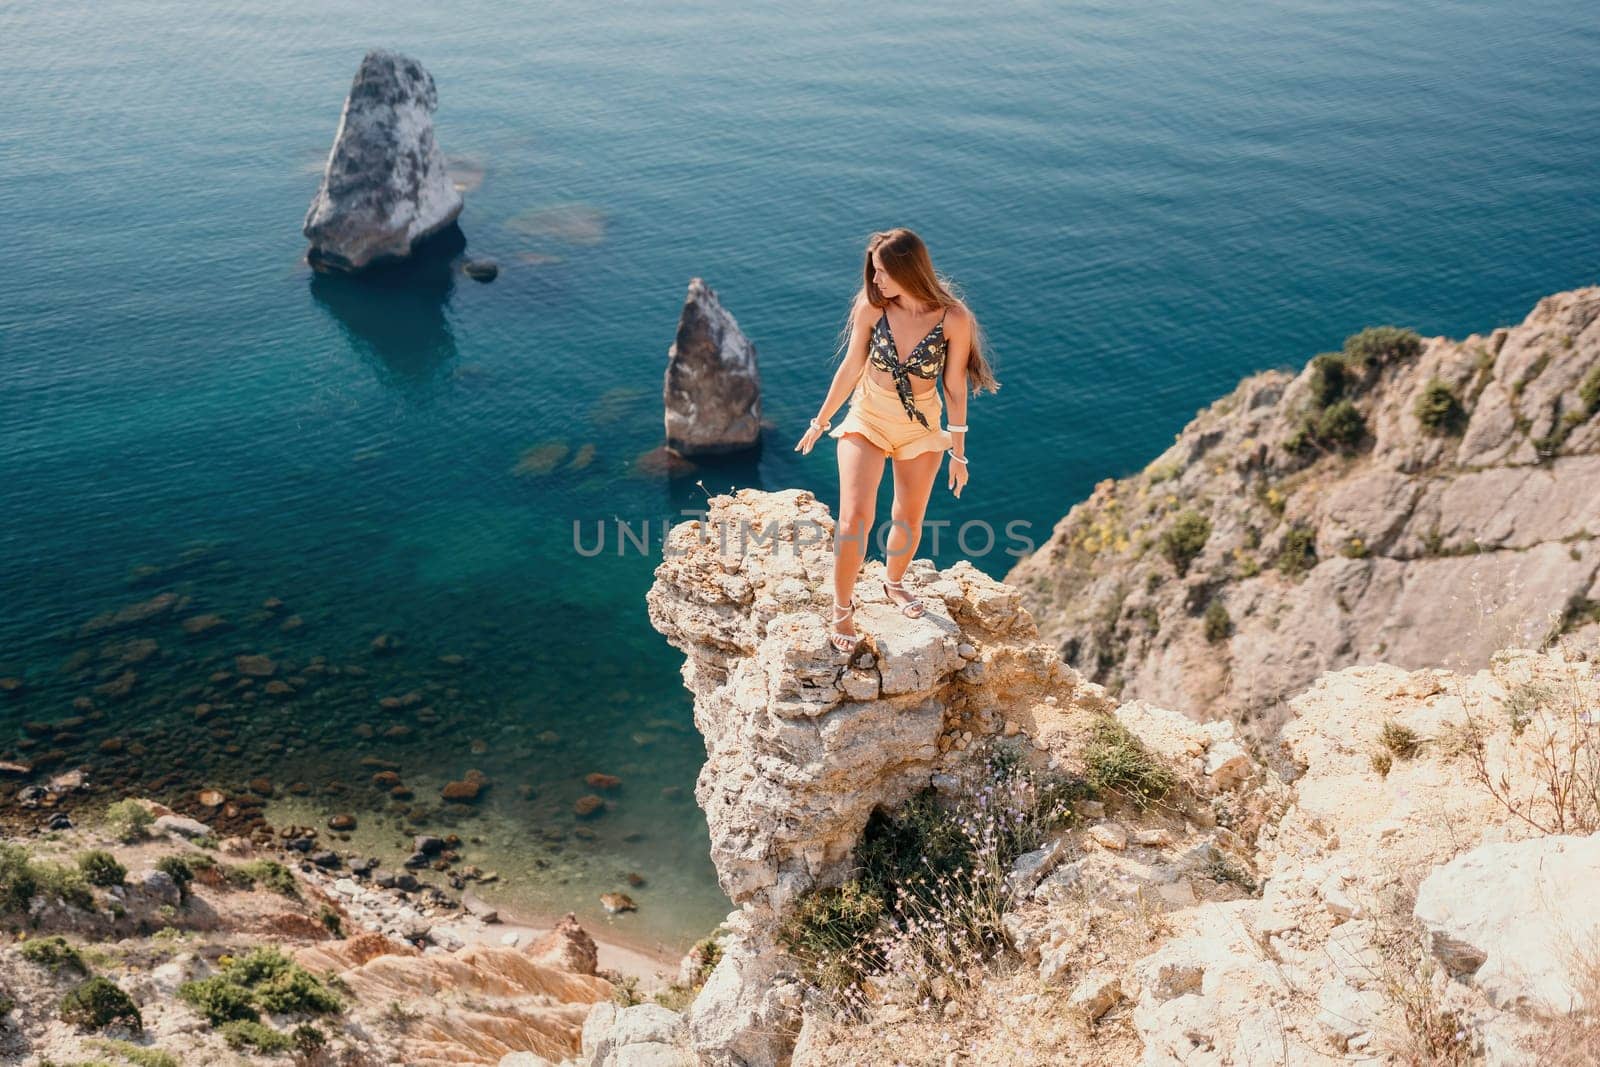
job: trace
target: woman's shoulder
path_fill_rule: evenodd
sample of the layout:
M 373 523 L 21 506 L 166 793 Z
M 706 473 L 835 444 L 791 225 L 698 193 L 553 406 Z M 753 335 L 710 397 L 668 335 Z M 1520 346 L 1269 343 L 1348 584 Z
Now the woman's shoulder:
M 874 322 L 881 313 L 881 309 L 872 304 L 869 297 L 864 289 L 858 291 L 852 305 L 851 315 L 853 324 L 866 325 Z
M 945 309 L 944 317 L 947 326 L 953 326 L 963 330 L 970 329 L 974 316 L 964 302 L 958 298 Z

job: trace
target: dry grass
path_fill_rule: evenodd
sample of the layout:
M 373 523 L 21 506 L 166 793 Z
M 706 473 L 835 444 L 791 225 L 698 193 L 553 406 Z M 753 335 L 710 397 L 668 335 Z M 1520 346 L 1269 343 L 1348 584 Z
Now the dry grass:
M 1011 1067 L 1018 1064 L 1094 1064 L 1098 1067 L 1131 1067 L 1140 1061 L 1142 1046 L 1132 1023 L 1132 1004 L 1124 999 L 1096 1021 L 1068 1006 L 1068 996 L 1082 973 L 1076 967 L 1047 984 L 1040 979 L 1036 965 L 1009 952 L 982 965 L 973 965 L 965 983 L 953 984 L 943 1005 L 929 1001 L 915 1008 L 882 1004 L 858 1022 L 837 1015 L 827 1016 L 826 1037 L 797 1062 L 810 1067 L 858 1067 L 862 1064 L 942 1065 L 948 1062 L 985 1067 Z M 1106 969 L 1122 974 L 1172 932 L 1164 912 L 1141 893 L 1127 909 L 1109 909 L 1097 903 L 1091 891 L 1081 887 L 1046 906 L 1059 914 L 1073 914 L 1084 918 L 1083 942 L 1074 954 L 1086 962 L 1082 971 Z
M 1382 1046 L 1402 1063 L 1419 1067 L 1452 1067 L 1474 1063 L 1479 1051 L 1474 1030 L 1456 1012 L 1442 1004 L 1436 989 L 1437 962 L 1423 948 L 1422 929 L 1413 916 L 1416 887 L 1422 872 L 1415 873 L 1382 895 L 1374 914 L 1373 940 L 1380 962 L 1373 976 L 1394 1011 L 1398 1025 L 1379 1035 Z
M 1578 1004 L 1572 1013 L 1546 1021 L 1539 1036 L 1531 1043 L 1530 1060 L 1544 1067 L 1589 1067 L 1600 1062 L 1600 939 L 1591 939 L 1587 945 L 1569 947 L 1567 951 L 1568 969 L 1576 979 Z
M 1543 677 L 1514 687 L 1499 707 L 1479 707 L 1468 712 L 1468 729 L 1463 739 L 1474 782 L 1496 800 L 1509 815 L 1541 834 L 1590 834 L 1600 829 L 1600 699 L 1593 682 L 1583 677 L 1577 665 L 1550 659 Z M 1499 759 L 1492 747 L 1497 719 L 1507 721 L 1513 738 Z

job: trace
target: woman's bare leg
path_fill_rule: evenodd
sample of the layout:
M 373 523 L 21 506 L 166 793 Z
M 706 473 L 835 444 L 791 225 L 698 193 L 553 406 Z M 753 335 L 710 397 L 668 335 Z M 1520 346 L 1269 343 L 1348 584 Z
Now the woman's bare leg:
M 886 569 L 890 582 L 901 581 L 919 545 L 922 526 L 934 482 L 944 456 L 943 451 L 930 451 L 908 459 L 893 461 L 894 495 L 892 509 L 892 525 L 885 544 Z
M 848 433 L 838 439 L 838 456 L 840 491 L 839 513 L 835 537 L 834 596 L 836 605 L 846 605 L 851 602 L 855 584 L 866 553 L 868 537 L 873 523 L 877 493 L 881 482 L 885 452 L 858 434 Z M 855 634 L 852 620 L 834 627 L 840 633 Z

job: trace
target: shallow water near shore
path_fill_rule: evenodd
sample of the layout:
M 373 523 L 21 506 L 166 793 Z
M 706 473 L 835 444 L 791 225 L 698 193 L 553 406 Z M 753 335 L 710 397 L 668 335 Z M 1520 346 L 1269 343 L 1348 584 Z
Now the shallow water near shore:
M 87 764 L 97 787 L 185 801 L 204 786 L 242 797 L 263 777 L 269 821 L 325 827 L 335 812 L 357 817 L 351 843 L 392 864 L 413 832 L 461 834 L 464 861 L 501 874 L 484 896 L 543 915 L 572 911 L 633 941 L 687 947 L 725 915 L 692 786 L 704 754 L 674 651 L 649 627 L 643 600 L 656 559 L 615 536 L 617 520 L 658 546 L 662 522 L 735 485 L 837 492 L 831 449 L 790 451 L 826 389 L 832 348 L 870 230 L 912 225 L 985 320 L 1005 389 L 970 407 L 972 483 L 959 502 L 936 486 L 932 519 L 1027 524 L 1035 541 L 1100 479 L 1138 470 L 1192 415 L 1254 369 L 1298 363 L 1381 321 L 1457 336 L 1520 320 L 1544 293 L 1596 282 L 1599 35 L 1577 2 L 1507 8 L 1454 4 L 1011 8 L 978 21 L 965 8 L 895 3 L 782 11 L 715 2 L 662 12 L 577 6 L 199 12 L 150 4 L 7 4 L 8 122 L 0 126 L 0 228 L 11 264 L 0 292 L 0 674 L 23 684 L 0 702 L 0 757 Z M 381 44 L 420 58 L 439 85 L 438 138 L 465 186 L 467 251 L 499 260 L 500 278 L 482 286 L 447 268 L 364 280 L 312 276 L 299 229 L 361 53 Z M 667 482 L 634 464 L 661 441 L 660 378 L 688 278 L 703 275 L 759 347 L 769 431 L 761 454 Z M 477 770 L 485 783 L 472 803 L 446 803 L 439 791 Z M 1014 563 L 1003 537 L 977 565 L 1001 575 Z M 608 917 L 597 896 L 620 889 L 641 909 Z M 609 806 L 582 819 L 572 805 L 593 792 Z M 949 531 L 934 556 L 944 566 L 963 554 Z M 267 656 L 271 673 L 243 671 L 238 656 Z M 610 791 L 584 781 L 594 771 L 623 780 Z

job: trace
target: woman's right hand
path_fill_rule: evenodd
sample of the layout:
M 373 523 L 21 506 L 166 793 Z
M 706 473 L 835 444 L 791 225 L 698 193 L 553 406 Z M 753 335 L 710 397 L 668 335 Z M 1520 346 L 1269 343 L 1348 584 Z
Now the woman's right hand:
M 827 429 L 826 425 L 813 423 L 795 446 L 795 450 L 807 455 Z

